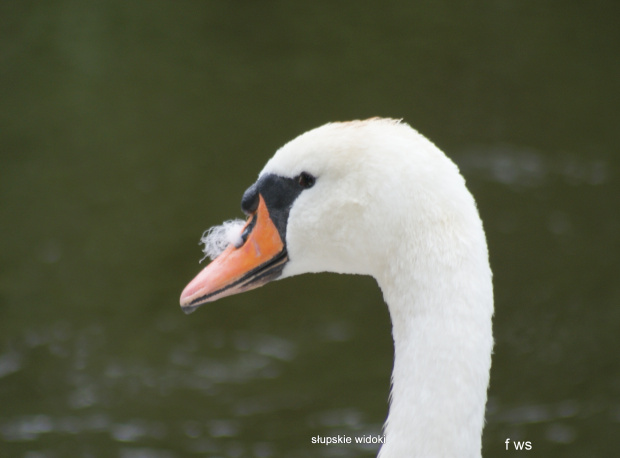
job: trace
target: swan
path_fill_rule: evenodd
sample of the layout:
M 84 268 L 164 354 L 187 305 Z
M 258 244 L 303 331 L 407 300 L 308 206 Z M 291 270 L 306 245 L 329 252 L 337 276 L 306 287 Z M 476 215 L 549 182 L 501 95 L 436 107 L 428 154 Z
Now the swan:
M 325 271 L 373 276 L 380 287 L 391 317 L 394 353 L 389 412 L 384 427 L 385 440 L 379 452 L 379 458 L 408 457 L 479 457 L 492 352 L 493 287 L 485 235 L 475 202 L 455 164 L 430 141 L 401 120 L 375 118 L 364 120 L 330 123 L 304 133 L 279 149 L 261 171 L 256 182 L 244 193 L 240 207 L 249 218 L 242 228 L 237 227 L 229 245 L 186 286 L 179 301 L 187 314 L 206 302 L 255 288 L 270 281 L 304 273 Z

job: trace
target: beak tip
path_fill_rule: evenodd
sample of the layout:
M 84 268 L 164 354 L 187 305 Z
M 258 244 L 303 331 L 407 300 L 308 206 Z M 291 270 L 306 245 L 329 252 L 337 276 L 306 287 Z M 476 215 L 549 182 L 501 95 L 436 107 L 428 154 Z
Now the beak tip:
M 181 295 L 180 300 L 180 306 L 182 310 L 185 314 L 190 314 L 203 304 L 205 302 L 201 302 L 195 298 L 195 294 L 189 294 L 186 292 L 187 288 L 185 289 Z
M 193 312 L 197 307 L 198 306 L 193 305 L 191 299 L 191 294 L 187 294 L 187 287 L 182 293 L 180 297 L 180 306 L 183 311 L 185 314 L 189 314 Z
M 183 305 L 185 304 L 181 304 L 181 308 L 183 312 L 187 315 L 191 314 L 192 313 L 199 307 L 198 305 L 194 306 L 189 304 Z

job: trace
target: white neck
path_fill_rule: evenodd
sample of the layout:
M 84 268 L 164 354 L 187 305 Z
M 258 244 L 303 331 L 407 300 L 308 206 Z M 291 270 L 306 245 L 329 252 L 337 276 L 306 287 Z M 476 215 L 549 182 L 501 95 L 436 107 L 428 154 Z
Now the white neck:
M 436 247 L 445 247 L 425 252 L 424 256 L 412 256 L 411 252 L 402 254 L 409 264 L 406 269 L 399 263 L 401 271 L 379 280 L 392 320 L 395 351 L 390 410 L 385 427 L 386 441 L 379 454 L 379 458 L 410 457 L 439 458 L 472 458 L 481 456 L 481 436 L 483 425 L 493 341 L 491 323 L 493 308 L 491 276 L 481 225 L 474 239 L 455 247 L 455 239 L 437 241 Z

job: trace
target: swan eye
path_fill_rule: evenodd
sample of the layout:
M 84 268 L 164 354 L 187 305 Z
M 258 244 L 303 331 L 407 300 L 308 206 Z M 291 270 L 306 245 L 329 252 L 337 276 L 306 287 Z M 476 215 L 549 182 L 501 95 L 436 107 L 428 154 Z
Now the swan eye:
M 298 183 L 301 187 L 306 189 L 310 188 L 314 185 L 316 180 L 315 177 L 310 174 L 306 172 L 302 172 L 297 178 Z

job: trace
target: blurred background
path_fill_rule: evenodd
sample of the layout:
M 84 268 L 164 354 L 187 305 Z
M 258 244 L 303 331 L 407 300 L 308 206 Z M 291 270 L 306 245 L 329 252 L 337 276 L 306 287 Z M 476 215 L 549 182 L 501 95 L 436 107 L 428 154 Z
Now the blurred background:
M 0 3 L 0 456 L 32 458 L 81 457 L 162 458 L 202 456 L 225 457 L 374 457 L 377 448 L 311 445 L 311 436 L 379 434 L 386 414 L 393 352 L 388 313 L 374 279 L 325 274 L 296 277 L 204 307 L 189 317 L 178 308 L 179 292 L 201 267 L 198 240 L 207 227 L 240 216 L 240 197 L 279 145 L 324 122 L 383 116 L 402 118 L 431 139 L 459 165 L 478 203 L 488 236 L 496 295 L 495 346 L 483 447 L 484 457 L 519 455 L 505 450 L 505 439 L 532 441 L 531 457 L 617 457 L 620 425 L 620 134 L 620 4 L 615 1 L 563 2 L 548 0 L 330 2 L 163 0 L 58 0 L 47 2 L 25 1 Z

